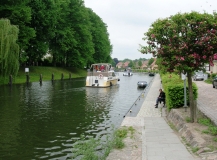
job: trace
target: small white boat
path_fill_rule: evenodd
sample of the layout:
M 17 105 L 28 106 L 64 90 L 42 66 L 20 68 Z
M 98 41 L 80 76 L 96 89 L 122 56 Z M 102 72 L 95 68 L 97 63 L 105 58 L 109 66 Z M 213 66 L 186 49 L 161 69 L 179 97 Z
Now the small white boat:
M 131 72 L 125 72 L 124 71 L 123 76 L 132 76 L 134 74 Z
M 124 71 L 123 76 L 132 76 L 133 74 L 130 67 L 127 69 L 125 69 L 125 73 Z
M 88 69 L 88 71 L 86 79 L 86 87 L 108 87 L 118 84 L 116 83 L 120 80 L 116 73 L 114 71 L 111 65 L 112 64 L 106 63 L 100 63 L 96 64 L 92 64 L 90 69 Z

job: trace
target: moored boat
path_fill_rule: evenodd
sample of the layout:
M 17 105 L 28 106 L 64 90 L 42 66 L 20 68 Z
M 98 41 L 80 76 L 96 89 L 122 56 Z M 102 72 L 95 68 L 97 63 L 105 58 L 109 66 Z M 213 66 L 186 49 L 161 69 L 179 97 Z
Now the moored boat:
M 142 88 L 144 88 L 148 85 L 146 81 L 140 81 L 137 83 L 137 87 Z
M 116 83 L 120 80 L 116 73 L 115 73 L 111 64 L 107 63 L 98 63 L 96 64 L 92 64 L 90 69 L 88 69 L 88 71 L 86 79 L 86 86 L 89 87 L 108 87 L 118 84 Z

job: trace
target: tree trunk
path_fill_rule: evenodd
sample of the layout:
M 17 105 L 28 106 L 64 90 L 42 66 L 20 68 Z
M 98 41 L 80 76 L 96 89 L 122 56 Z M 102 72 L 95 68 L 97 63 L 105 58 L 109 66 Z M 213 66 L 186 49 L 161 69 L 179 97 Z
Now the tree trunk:
M 187 73 L 188 81 L 188 88 L 189 96 L 190 110 L 190 117 L 192 124 L 194 121 L 195 115 L 195 111 L 194 107 L 195 109 L 193 94 L 192 79 L 192 74 L 191 73 Z

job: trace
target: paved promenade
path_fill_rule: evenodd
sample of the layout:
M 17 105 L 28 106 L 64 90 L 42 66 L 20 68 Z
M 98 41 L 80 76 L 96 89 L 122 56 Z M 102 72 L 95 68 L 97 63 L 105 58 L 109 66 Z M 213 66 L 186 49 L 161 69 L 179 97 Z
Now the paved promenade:
M 120 150 L 113 150 L 106 159 L 108 160 L 199 160 L 199 158 L 193 156 L 186 148 L 186 147 L 175 133 L 170 127 L 166 121 L 164 117 L 165 116 L 164 111 L 166 109 L 159 105 L 159 108 L 155 108 L 154 104 L 155 104 L 156 99 L 159 94 L 159 90 L 161 87 L 161 79 L 158 73 L 154 78 L 153 82 L 150 84 L 148 92 L 145 98 L 141 108 L 138 113 L 136 117 L 128 117 L 130 116 L 125 117 L 122 123 L 122 126 L 132 126 L 136 129 L 135 138 L 133 139 L 128 138 L 124 141 L 128 144 L 124 149 Z M 132 110 L 133 113 L 133 107 Z
M 198 109 L 208 117 L 217 125 L 217 89 L 213 88 L 212 85 L 213 84 L 208 84 L 202 81 L 193 81 L 197 84 L 198 90 L 199 96 L 198 94 L 197 105 Z

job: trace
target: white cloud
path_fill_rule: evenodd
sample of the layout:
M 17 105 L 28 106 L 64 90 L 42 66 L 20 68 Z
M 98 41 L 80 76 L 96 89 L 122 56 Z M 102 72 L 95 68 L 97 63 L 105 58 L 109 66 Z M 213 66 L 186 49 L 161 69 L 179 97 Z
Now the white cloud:
M 107 24 L 110 37 L 111 44 L 113 45 L 113 49 L 112 58 L 117 58 L 120 60 L 127 58 L 134 60 L 140 58 L 151 58 L 151 55 L 144 55 L 138 52 L 139 44 L 145 45 L 145 43 L 142 39 L 152 23 L 159 18 L 165 18 L 175 14 L 179 12 L 183 13 L 186 12 L 197 11 L 202 13 L 204 12 L 212 13 L 217 7 L 217 1 L 215 0 L 178 0 L 84 0 L 86 7 L 90 8 Z

